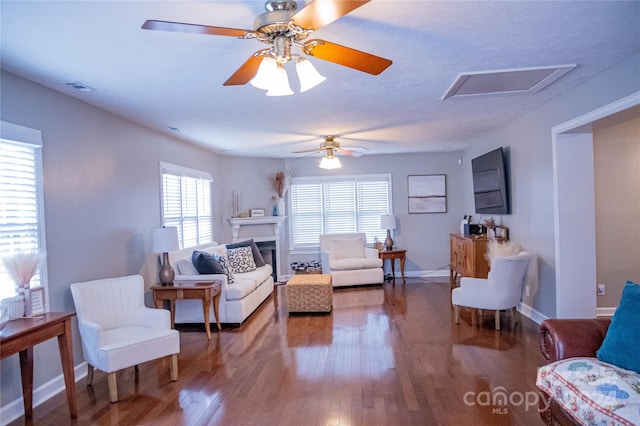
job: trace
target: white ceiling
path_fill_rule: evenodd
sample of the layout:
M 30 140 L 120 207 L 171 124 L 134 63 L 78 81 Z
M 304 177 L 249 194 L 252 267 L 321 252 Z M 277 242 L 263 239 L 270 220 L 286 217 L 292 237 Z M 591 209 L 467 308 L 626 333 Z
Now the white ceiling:
M 328 80 L 301 95 L 292 62 L 287 67 L 294 96 L 270 97 L 250 85 L 225 87 L 221 84 L 256 51 L 267 46 L 257 41 L 228 37 L 141 30 L 140 25 L 150 19 L 252 29 L 254 19 L 264 11 L 264 1 L 1 1 L 1 64 L 4 69 L 166 133 L 229 155 L 268 157 L 297 157 L 292 151 L 315 148 L 322 142 L 322 135 L 335 134 L 343 144 L 368 147 L 367 154 L 463 150 L 478 137 L 499 128 L 557 96 L 581 84 L 640 51 L 640 2 L 606 1 L 386 1 L 374 0 L 315 32 L 313 36 L 390 59 L 394 64 L 377 77 L 315 58 L 309 59 Z M 460 73 L 558 65 L 577 64 L 576 68 L 536 94 L 506 95 L 441 99 Z M 91 92 L 79 92 L 63 84 L 74 80 L 96 89 Z

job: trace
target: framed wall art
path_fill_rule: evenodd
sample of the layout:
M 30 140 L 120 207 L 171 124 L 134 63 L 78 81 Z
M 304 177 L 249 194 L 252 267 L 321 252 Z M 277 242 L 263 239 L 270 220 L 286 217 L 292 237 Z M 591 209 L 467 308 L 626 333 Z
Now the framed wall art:
M 434 174 L 432 175 L 408 175 L 408 214 L 433 213 L 447 213 L 446 186 L 446 174 Z

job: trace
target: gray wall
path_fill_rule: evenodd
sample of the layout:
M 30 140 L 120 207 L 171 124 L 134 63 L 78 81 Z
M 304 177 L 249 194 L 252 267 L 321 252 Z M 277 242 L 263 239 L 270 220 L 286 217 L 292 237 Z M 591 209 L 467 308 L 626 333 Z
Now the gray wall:
M 471 159 L 501 145 L 508 149 L 511 177 L 512 214 L 500 218 L 510 229 L 510 238 L 538 255 L 538 284 L 531 289 L 530 295 L 523 298 L 524 303 L 545 316 L 554 317 L 556 312 L 555 247 L 554 222 L 552 136 L 551 129 L 555 126 L 592 111 L 640 90 L 640 55 L 635 55 L 626 61 L 524 116 L 491 135 L 479 138 L 471 147 L 464 151 L 464 194 L 465 210 L 473 212 L 473 200 L 471 180 Z

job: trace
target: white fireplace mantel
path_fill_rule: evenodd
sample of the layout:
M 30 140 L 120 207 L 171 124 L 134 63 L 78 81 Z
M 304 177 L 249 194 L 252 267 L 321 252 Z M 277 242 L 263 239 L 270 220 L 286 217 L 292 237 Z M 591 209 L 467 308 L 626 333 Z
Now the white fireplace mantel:
M 281 227 L 287 216 L 267 216 L 263 217 L 235 218 L 227 218 L 232 227 L 232 241 L 237 242 L 240 240 L 239 235 L 240 226 L 267 225 L 273 225 L 273 234 L 262 237 L 253 237 L 254 241 L 275 241 L 276 251 L 279 258 L 280 256 L 280 235 Z M 278 277 L 281 277 L 281 262 L 278 257 L 276 268 L 276 273 Z
M 227 219 L 232 226 L 232 234 L 233 242 L 237 242 L 240 226 L 247 225 L 267 225 L 271 224 L 274 226 L 273 231 L 273 236 L 277 242 L 279 240 L 280 230 L 282 224 L 286 218 L 286 216 L 266 216 L 264 217 L 234 218 Z

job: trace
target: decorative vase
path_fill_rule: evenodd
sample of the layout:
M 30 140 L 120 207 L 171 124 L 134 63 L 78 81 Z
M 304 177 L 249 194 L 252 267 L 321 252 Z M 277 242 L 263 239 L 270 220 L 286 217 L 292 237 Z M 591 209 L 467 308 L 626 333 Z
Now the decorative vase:
M 285 214 L 285 202 L 283 198 L 278 198 L 276 201 L 276 205 L 277 215 L 280 216 L 284 216 Z

